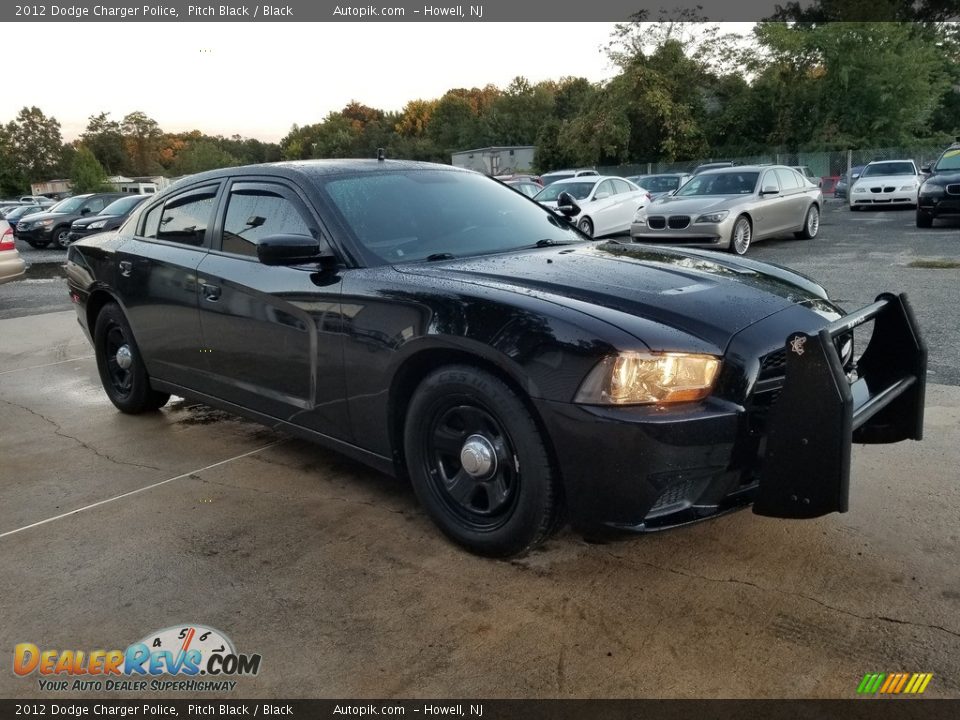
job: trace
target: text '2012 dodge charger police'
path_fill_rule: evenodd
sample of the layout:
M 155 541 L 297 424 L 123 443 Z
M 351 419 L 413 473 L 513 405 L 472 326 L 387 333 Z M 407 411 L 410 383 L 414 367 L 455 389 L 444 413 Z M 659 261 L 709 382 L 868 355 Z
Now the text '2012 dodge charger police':
M 65 269 L 80 323 L 94 346 L 101 380 L 109 399 L 126 414 L 157 410 L 174 394 L 207 403 L 326 445 L 388 473 L 408 477 L 427 514 L 450 538 L 477 553 L 501 557 L 520 553 L 542 542 L 566 517 L 582 532 L 612 529 L 640 532 L 674 526 L 751 505 L 758 515 L 803 519 L 848 509 L 851 444 L 921 439 L 926 349 L 905 296 L 885 293 L 865 308 L 846 314 L 810 279 L 780 267 L 709 251 L 590 240 L 565 218 L 577 210 L 566 197 L 555 212 L 479 173 L 431 164 L 379 159 L 290 162 L 216 170 L 188 177 L 141 205 L 119 229 L 71 244 Z M 853 329 L 873 320 L 871 341 L 859 357 L 854 354 Z

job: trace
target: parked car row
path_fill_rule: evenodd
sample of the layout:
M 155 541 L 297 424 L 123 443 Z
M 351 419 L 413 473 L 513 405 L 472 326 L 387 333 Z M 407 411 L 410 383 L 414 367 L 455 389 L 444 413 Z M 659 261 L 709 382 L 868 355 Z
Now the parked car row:
M 148 196 L 116 192 L 106 193 L 93 193 L 74 196 L 61 201 L 51 207 L 27 214 L 22 214 L 14 218 L 11 224 L 16 238 L 25 241 L 33 248 L 44 248 L 51 245 L 65 249 L 72 242 L 90 233 L 101 232 L 118 227 L 139 203 Z

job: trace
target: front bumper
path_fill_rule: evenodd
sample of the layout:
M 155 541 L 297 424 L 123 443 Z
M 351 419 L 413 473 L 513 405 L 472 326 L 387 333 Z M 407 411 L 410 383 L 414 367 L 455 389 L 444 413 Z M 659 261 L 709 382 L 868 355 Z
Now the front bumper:
M 724 249 L 729 245 L 735 218 L 729 216 L 719 223 L 693 223 L 691 216 L 668 214 L 648 214 L 645 223 L 632 222 L 630 230 L 631 237 L 635 242 L 652 243 L 666 243 L 685 246 L 718 249 Z
M 882 190 L 877 192 L 871 190 L 863 193 L 851 192 L 849 198 L 850 206 L 862 207 L 892 205 L 903 205 L 912 206 L 917 204 L 918 199 L 917 190 L 916 189 L 909 191 L 892 190 L 888 191 Z
M 35 226 L 28 229 L 23 229 L 19 223 L 17 228 L 14 232 L 15 238 L 29 242 L 50 242 L 52 238 L 51 234 L 52 226 Z
M 938 197 L 930 196 L 920 196 L 918 200 L 918 209 L 934 217 L 939 217 L 951 215 L 960 215 L 960 195 L 946 194 Z
M 885 443 L 921 438 L 927 352 L 905 296 L 883 295 L 873 304 L 812 333 L 792 333 L 776 356 L 783 375 L 778 380 L 755 383 L 740 403 L 713 397 L 699 403 L 665 406 L 601 407 L 546 401 L 536 401 L 557 458 L 572 523 L 583 531 L 611 528 L 639 532 L 658 530 L 710 517 L 753 503 L 756 514 L 785 518 L 807 518 L 848 510 L 851 443 Z M 872 319 L 875 323 L 873 335 L 857 366 L 858 378 L 851 382 L 842 365 L 833 339 Z

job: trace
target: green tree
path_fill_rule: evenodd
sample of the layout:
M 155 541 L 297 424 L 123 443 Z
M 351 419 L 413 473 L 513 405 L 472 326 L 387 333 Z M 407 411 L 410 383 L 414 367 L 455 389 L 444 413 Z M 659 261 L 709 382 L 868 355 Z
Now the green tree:
M 37 107 L 22 108 L 16 118 L 7 125 L 6 132 L 11 161 L 15 172 L 22 176 L 27 183 L 49 180 L 60 167 L 63 145 L 59 122 L 53 117 L 48 117 Z
M 120 126 L 132 174 L 140 176 L 147 176 L 161 173 L 163 169 L 159 161 L 159 146 L 163 133 L 157 122 L 139 110 L 125 116 Z
M 70 170 L 70 178 L 72 186 L 72 191 L 76 194 L 106 191 L 111 189 L 106 182 L 106 172 L 92 151 L 84 145 L 80 145 L 75 151 Z
M 131 172 L 129 160 L 124 148 L 124 141 L 119 122 L 110 119 L 108 112 L 102 112 L 97 115 L 89 115 L 88 124 L 85 131 L 80 137 L 81 141 L 95 156 L 108 175 L 122 174 Z

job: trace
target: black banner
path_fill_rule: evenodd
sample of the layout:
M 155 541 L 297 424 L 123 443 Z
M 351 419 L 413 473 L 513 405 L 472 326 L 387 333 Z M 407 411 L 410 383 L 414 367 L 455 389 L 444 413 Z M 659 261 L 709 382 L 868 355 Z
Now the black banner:
M 846 720 L 953 720 L 960 716 L 960 700 L 933 700 L 901 697 L 886 699 L 827 700 L 474 700 L 453 699 L 433 700 L 158 700 L 0 700 L 0 717 L 5 719 L 34 717 L 51 718 L 103 717 L 128 718 L 220 718 L 224 717 L 307 718 L 314 720 L 341 720 L 345 718 L 411 718 L 431 720 L 468 718 L 475 720 L 737 720 L 760 718 L 771 720 L 823 720 L 835 718 Z
M 504 0 L 474 0 L 467 2 L 452 0 L 378 0 L 374 2 L 333 0 L 278 0 L 268 3 L 238 0 L 212 3 L 178 0 L 64 0 L 60 2 L 4 3 L 0 9 L 0 22 L 537 22 L 616 22 L 629 20 L 639 13 L 643 20 L 757 21 L 774 17 L 784 7 L 789 7 L 793 18 L 814 8 L 818 13 L 822 3 L 816 0 L 592 0 L 588 3 L 571 0 L 526 0 L 519 2 Z M 837 11 L 844 16 L 828 19 L 843 20 L 898 21 L 915 19 L 911 4 L 905 1 Z M 960 12 L 955 4 L 946 3 L 937 7 L 935 19 L 940 21 L 960 18 Z M 834 5 L 828 4 L 824 14 L 835 14 Z

